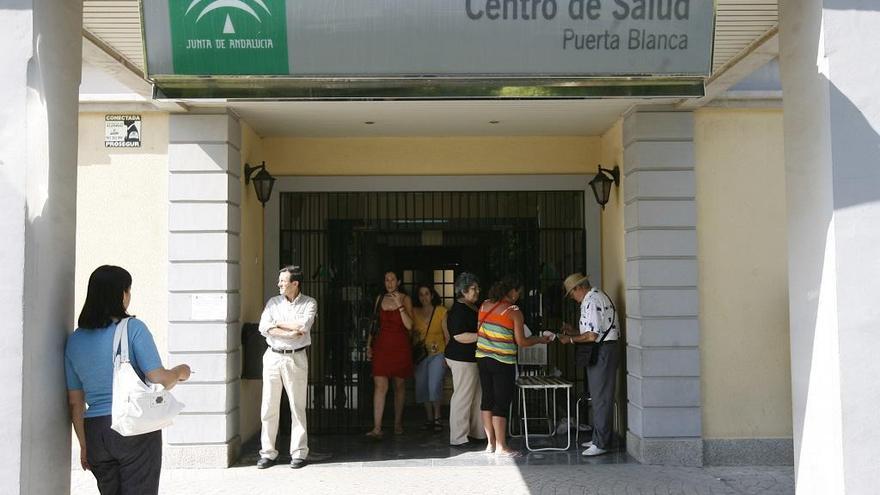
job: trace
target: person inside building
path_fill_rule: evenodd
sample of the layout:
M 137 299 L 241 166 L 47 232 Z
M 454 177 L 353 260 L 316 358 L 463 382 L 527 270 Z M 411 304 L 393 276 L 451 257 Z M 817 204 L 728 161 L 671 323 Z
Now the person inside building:
M 263 357 L 263 381 L 261 411 L 261 448 L 257 468 L 264 469 L 276 464 L 279 453 L 275 447 L 275 443 L 279 426 L 282 387 L 287 393 L 291 415 L 290 467 L 296 469 L 305 467 L 309 454 L 306 417 L 306 408 L 308 377 L 308 361 L 307 350 L 311 343 L 310 333 L 317 314 L 317 300 L 302 293 L 304 276 L 300 266 L 287 266 L 280 270 L 277 283 L 279 294 L 268 301 L 262 314 L 258 330 L 266 339 L 268 347 Z
M 449 422 L 450 436 L 450 445 L 454 447 L 468 446 L 471 441 L 485 440 L 486 436 L 483 428 L 480 408 L 482 395 L 475 356 L 477 337 L 478 309 L 476 305 L 480 294 L 479 280 L 475 275 L 462 271 L 455 280 L 454 287 L 457 298 L 448 312 L 444 328 L 447 335 L 447 344 L 445 350 L 445 360 L 452 373 L 453 383 L 453 392 L 450 402 Z
M 577 345 L 576 356 L 576 363 L 586 371 L 585 392 L 590 396 L 593 415 L 593 427 L 592 440 L 582 444 L 586 449 L 581 453 L 585 456 L 594 456 L 603 454 L 610 450 L 613 437 L 613 415 L 615 384 L 619 359 L 619 351 L 618 347 L 619 329 L 616 310 L 609 296 L 597 288 L 591 287 L 588 277 L 580 273 L 574 273 L 565 279 L 563 285 L 564 294 L 580 304 L 580 315 L 577 329 L 568 323 L 564 323 L 560 343 Z
M 404 432 L 402 419 L 405 402 L 405 380 L 413 376 L 413 367 L 410 332 L 413 327 L 411 298 L 400 290 L 400 276 L 394 271 L 388 270 L 384 276 L 384 293 L 379 295 L 374 302 L 375 311 L 378 322 L 376 334 L 369 336 L 367 346 L 367 358 L 371 360 L 374 384 L 373 410 L 374 414 L 374 427 L 366 435 L 375 440 L 383 437 L 382 423 L 389 384 L 389 380 L 393 380 L 394 388 L 394 433 L 399 435 Z
M 99 492 L 103 495 L 122 493 L 158 494 L 162 458 L 162 439 L 161 430 L 133 436 L 123 436 L 111 429 L 111 424 L 114 366 L 114 338 L 118 321 L 130 317 L 127 327 L 130 363 L 139 375 L 170 390 L 179 382 L 189 379 L 191 371 L 188 365 L 181 364 L 170 369 L 164 368 L 152 335 L 145 323 L 127 313 L 131 297 L 132 277 L 128 271 L 118 266 L 105 265 L 98 268 L 90 275 L 85 302 L 78 318 L 78 328 L 68 337 L 64 357 L 68 396 L 73 427 L 80 446 L 80 461 L 82 469 L 91 470 L 97 481 Z
M 512 275 L 507 275 L 493 285 L 488 294 L 488 298 L 482 305 L 479 312 L 477 348 L 475 355 L 479 371 L 482 393 L 481 414 L 488 441 L 486 452 L 501 457 L 515 457 L 521 454 L 509 448 L 506 441 L 507 418 L 515 391 L 516 365 L 518 347 L 528 347 L 538 344 L 545 344 L 551 341 L 551 336 L 525 336 L 523 314 L 515 304 L 523 291 L 523 285 L 519 277 Z
M 419 346 L 424 346 L 424 354 L 415 366 L 415 388 L 416 402 L 424 405 L 427 418 L 421 430 L 439 432 L 443 430 L 441 420 L 441 408 L 446 367 L 444 359 L 444 352 L 446 344 L 444 326 L 447 310 L 433 285 L 424 283 L 417 286 L 416 291 L 417 298 L 414 302 L 413 321 L 413 330 Z

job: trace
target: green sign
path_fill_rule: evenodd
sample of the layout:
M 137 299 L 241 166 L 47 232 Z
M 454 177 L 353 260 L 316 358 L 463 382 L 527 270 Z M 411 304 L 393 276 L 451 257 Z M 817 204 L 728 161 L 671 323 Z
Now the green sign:
M 171 44 L 174 72 L 180 74 L 205 75 L 239 75 L 247 74 L 276 75 L 289 75 L 286 11 L 286 0 L 168 0 L 171 31 Z

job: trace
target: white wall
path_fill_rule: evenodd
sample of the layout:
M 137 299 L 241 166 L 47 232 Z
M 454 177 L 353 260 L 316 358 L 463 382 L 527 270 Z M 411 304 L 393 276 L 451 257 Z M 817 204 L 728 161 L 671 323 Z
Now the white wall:
M 77 223 L 75 309 L 77 317 L 85 299 L 88 279 L 94 269 L 103 264 L 118 265 L 128 270 L 133 277 L 130 313 L 143 320 L 148 326 L 167 366 L 167 334 L 168 308 L 167 285 L 168 242 L 168 114 L 155 112 L 138 114 L 142 116 L 141 148 L 104 148 L 105 113 L 83 113 L 79 114 Z
M 4 325 L 0 326 L 0 370 L 5 382 L 5 399 L 0 404 L 0 493 L 65 494 L 69 486 L 69 424 L 62 362 L 63 348 L 72 321 L 76 190 L 77 88 L 80 81 L 82 2 L 38 0 L 12 0 L 4 2 L 0 17 L 0 163 L 0 232 L 0 312 L 4 317 Z
M 877 446 L 880 442 L 880 426 L 875 415 L 880 403 L 880 389 L 876 381 L 880 371 L 880 331 L 880 305 L 876 304 L 880 288 L 880 168 L 877 157 L 880 146 L 880 106 L 876 95 L 878 75 L 877 54 L 880 50 L 880 7 L 873 0 L 784 0 L 781 4 L 781 66 L 785 109 L 785 153 L 788 206 L 788 236 L 793 414 L 797 490 L 801 493 L 876 493 L 880 482 L 880 470 L 877 465 Z

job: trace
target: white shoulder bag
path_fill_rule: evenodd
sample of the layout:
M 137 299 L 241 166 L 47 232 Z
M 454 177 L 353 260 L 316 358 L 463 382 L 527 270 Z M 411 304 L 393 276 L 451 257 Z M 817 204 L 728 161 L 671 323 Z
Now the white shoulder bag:
M 134 436 L 159 430 L 172 424 L 174 418 L 185 406 L 160 384 L 147 384 L 142 381 L 130 363 L 129 358 L 129 344 L 127 328 L 129 318 L 124 318 L 117 325 L 114 336 L 113 349 L 114 366 L 112 392 L 112 419 L 111 428 L 123 436 Z

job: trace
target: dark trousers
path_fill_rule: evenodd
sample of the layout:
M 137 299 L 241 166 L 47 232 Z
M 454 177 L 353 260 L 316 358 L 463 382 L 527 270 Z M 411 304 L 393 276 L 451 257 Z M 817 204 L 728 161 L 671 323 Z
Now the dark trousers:
M 476 359 L 478 367 L 482 392 L 481 405 L 481 411 L 491 411 L 493 416 L 506 418 L 509 413 L 511 403 L 514 396 L 516 375 L 515 365 L 502 363 L 492 358 L 485 357 Z
M 158 493 L 162 458 L 162 442 L 161 431 L 127 437 L 123 436 L 111 429 L 111 415 L 85 419 L 86 454 L 101 495 L 154 495 Z
M 592 442 L 598 447 L 606 450 L 610 448 L 614 434 L 613 427 L 613 414 L 615 386 L 619 359 L 619 349 L 618 342 L 603 344 L 597 344 L 591 352 L 598 352 L 597 362 L 592 366 L 586 366 L 586 376 L 590 394 L 593 414 L 593 427 Z

